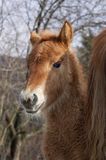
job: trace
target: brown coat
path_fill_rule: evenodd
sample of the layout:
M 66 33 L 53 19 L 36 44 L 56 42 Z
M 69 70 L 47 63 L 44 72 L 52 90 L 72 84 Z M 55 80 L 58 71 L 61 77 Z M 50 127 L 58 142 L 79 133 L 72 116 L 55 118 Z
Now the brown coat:
M 44 156 L 46 160 L 105 160 L 104 153 L 105 141 L 104 134 L 105 130 L 106 98 L 106 37 L 106 30 L 99 35 L 96 39 L 93 48 L 93 53 L 91 62 L 90 67 L 90 73 L 88 83 L 88 91 L 86 86 L 87 84 L 84 78 L 83 72 L 75 53 L 69 50 L 69 45 L 72 38 L 72 29 L 71 25 L 67 22 L 65 22 L 59 34 L 60 35 L 54 35 L 48 32 L 44 32 L 38 35 L 33 33 L 31 36 L 31 40 L 33 47 L 28 59 L 28 67 L 30 71 L 30 74 L 27 80 L 26 89 L 30 89 L 31 92 L 38 86 L 42 83 L 45 84 L 45 90 L 46 100 L 45 104 L 42 109 L 45 119 L 45 124 L 44 131 L 42 148 Z M 52 67 L 57 61 L 61 67 L 58 68 Z

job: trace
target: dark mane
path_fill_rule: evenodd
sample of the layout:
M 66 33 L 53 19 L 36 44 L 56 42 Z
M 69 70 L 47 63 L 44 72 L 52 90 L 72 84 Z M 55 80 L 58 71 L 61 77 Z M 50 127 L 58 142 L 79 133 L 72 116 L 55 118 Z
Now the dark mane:
M 106 30 L 104 30 L 101 34 L 94 39 L 94 41 L 92 55 L 90 67 L 89 81 L 88 86 L 88 101 L 87 116 L 88 130 L 89 146 L 88 146 L 90 151 L 92 151 L 88 154 L 92 157 L 89 158 L 92 160 L 101 160 L 105 159 L 104 154 L 105 140 L 105 136 L 106 118 L 105 120 L 106 112 Z

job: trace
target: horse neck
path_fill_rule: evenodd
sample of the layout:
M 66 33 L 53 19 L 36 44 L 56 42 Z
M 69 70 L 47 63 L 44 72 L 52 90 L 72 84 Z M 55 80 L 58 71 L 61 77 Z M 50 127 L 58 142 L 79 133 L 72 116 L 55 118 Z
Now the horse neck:
M 79 62 L 78 57 L 77 59 L 76 54 L 68 51 L 67 57 L 66 62 L 67 60 L 67 72 L 68 78 L 66 84 L 66 92 L 68 92 L 69 96 L 70 99 L 71 97 L 75 99 L 74 100 L 79 97 L 79 98 L 84 97 L 82 98 L 86 97 L 86 81 L 84 76 L 82 67 Z

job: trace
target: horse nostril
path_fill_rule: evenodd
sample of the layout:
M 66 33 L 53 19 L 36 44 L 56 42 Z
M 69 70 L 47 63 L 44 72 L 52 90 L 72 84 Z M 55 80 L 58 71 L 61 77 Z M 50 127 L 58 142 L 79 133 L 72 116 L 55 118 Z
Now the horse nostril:
M 37 102 L 38 98 L 36 94 L 33 94 L 34 97 L 33 102 L 35 104 Z
M 26 108 L 32 108 L 36 103 L 38 99 L 37 95 L 35 94 L 33 94 L 33 95 L 29 97 L 24 97 L 21 93 L 21 102 L 25 107 Z

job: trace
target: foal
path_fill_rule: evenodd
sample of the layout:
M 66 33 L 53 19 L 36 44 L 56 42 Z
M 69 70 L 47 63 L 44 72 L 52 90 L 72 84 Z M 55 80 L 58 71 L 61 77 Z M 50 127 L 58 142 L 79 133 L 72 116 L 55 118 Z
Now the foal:
M 69 49 L 73 34 L 71 25 L 66 21 L 61 29 L 59 34 L 55 35 L 51 33 L 45 31 L 39 34 L 35 33 L 32 33 L 31 36 L 32 50 L 27 60 L 28 68 L 27 83 L 25 89 L 21 93 L 22 101 L 26 108 L 27 112 L 33 112 L 37 114 L 41 109 L 43 113 L 45 120 L 45 125 L 44 129 L 43 142 L 42 146 L 43 154 L 46 160 L 90 160 L 91 152 L 89 151 L 91 146 L 90 143 L 90 139 L 87 135 L 88 129 L 90 130 L 86 116 L 91 119 L 91 111 L 90 114 L 90 118 L 87 111 L 89 108 L 87 104 L 86 82 L 85 82 L 82 69 L 76 56 L 71 49 Z M 94 160 L 102 160 L 100 159 L 91 159 Z M 88 141 L 89 144 L 87 148 Z

